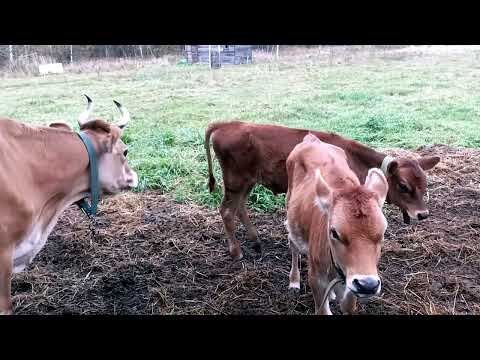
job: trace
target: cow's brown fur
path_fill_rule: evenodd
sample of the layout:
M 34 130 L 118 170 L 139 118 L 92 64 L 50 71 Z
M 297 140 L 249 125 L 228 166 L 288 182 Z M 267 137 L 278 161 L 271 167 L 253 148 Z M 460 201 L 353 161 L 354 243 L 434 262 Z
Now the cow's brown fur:
M 308 255 L 308 279 L 315 299 L 316 313 L 330 314 L 328 304 L 321 306 L 327 283 L 335 274 L 332 270 L 331 253 L 336 263 L 346 275 L 346 285 L 340 299 L 342 310 L 349 313 L 353 312 L 357 299 L 351 292 L 353 278 L 358 275 L 363 276 L 367 275 L 377 277 L 377 265 L 381 244 L 386 227 L 386 221 L 381 211 L 387 193 L 388 187 L 385 177 L 379 169 L 369 170 L 365 185 L 361 185 L 357 177 L 347 165 L 345 152 L 338 147 L 322 142 L 312 135 L 307 135 L 304 141 L 296 146 L 287 159 L 286 164 L 289 184 L 287 195 L 287 227 L 289 234 L 289 242 L 292 254 L 292 268 L 290 274 L 290 287 L 300 288 L 300 275 L 298 267 L 299 254 Z M 332 228 L 340 234 L 341 240 L 334 239 L 329 235 Z
M 212 123 L 205 131 L 205 147 L 207 155 L 209 174 L 209 188 L 212 192 L 215 185 L 209 144 L 211 139 L 213 148 L 222 169 L 224 188 L 224 197 L 220 207 L 220 211 L 229 241 L 230 251 L 233 258 L 238 259 L 242 257 L 240 246 L 235 236 L 235 215 L 245 226 L 250 240 L 254 242 L 255 249 L 260 250 L 257 231 L 249 219 L 245 205 L 247 197 L 254 185 L 258 183 L 265 186 L 276 194 L 287 192 L 288 182 L 285 163 L 288 156 L 295 146 L 303 140 L 310 130 L 289 128 L 284 126 L 255 124 L 238 121 Z M 439 157 L 424 157 L 420 161 L 404 158 L 397 158 L 389 164 L 386 176 L 389 186 L 387 201 L 397 205 L 404 214 L 404 219 L 407 213 L 412 218 L 428 212 L 423 199 L 426 188 L 426 177 L 424 171 L 432 168 L 440 161 Z M 380 166 L 387 155 L 374 150 L 353 140 L 331 133 L 311 131 L 320 140 L 337 146 L 345 151 L 349 166 L 363 184 L 369 169 Z M 401 193 L 400 183 L 408 185 L 409 193 Z

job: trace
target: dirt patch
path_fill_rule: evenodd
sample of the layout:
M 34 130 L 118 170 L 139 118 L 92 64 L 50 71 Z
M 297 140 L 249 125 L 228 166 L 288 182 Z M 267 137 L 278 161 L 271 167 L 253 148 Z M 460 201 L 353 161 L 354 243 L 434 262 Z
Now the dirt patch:
M 193 205 L 177 205 L 169 197 L 153 192 L 138 194 L 124 194 L 105 200 L 100 207 L 97 239 L 92 240 L 85 217 L 73 206 L 64 213 L 45 247 L 26 272 L 13 276 L 14 312 L 18 314 L 312 314 L 314 307 L 312 294 L 306 282 L 306 259 L 302 259 L 302 286 L 299 293 L 292 293 L 287 290 L 290 258 L 284 221 L 285 211 L 269 214 L 253 214 L 263 246 L 263 253 L 260 257 L 253 251 L 241 227 L 238 232 L 244 251 L 244 261 L 232 262 L 228 256 L 226 240 L 218 212 Z M 359 313 L 378 314 L 480 314 L 480 162 L 480 150 L 456 149 L 438 145 L 420 149 L 416 153 L 394 150 L 388 153 L 416 156 L 420 154 L 440 154 L 442 162 L 429 173 L 429 208 L 432 216 L 425 222 L 405 226 L 397 209 L 387 205 L 386 213 L 389 224 L 380 265 L 383 289 L 380 296 L 360 305 Z

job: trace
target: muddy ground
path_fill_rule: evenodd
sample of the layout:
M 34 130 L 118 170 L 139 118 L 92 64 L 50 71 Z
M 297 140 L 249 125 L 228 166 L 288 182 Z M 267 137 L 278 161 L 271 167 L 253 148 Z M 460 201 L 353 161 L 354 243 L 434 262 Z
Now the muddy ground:
M 252 214 L 263 244 L 263 256 L 258 256 L 252 249 L 241 226 L 238 231 L 245 255 L 241 262 L 232 262 L 228 256 L 226 240 L 218 212 L 193 205 L 178 205 L 168 197 L 154 192 L 138 194 L 128 193 L 102 201 L 98 218 L 98 237 L 92 240 L 84 215 L 73 205 L 64 213 L 45 247 L 25 272 L 15 275 L 12 286 L 15 314 L 312 314 L 314 307 L 313 298 L 306 282 L 306 259 L 302 259 L 302 287 L 299 293 L 288 292 L 288 276 L 290 261 L 283 211 L 272 214 Z M 359 314 L 480 314 L 480 150 L 453 149 L 437 145 L 411 153 L 393 149 L 389 154 L 440 154 L 443 160 L 429 175 L 429 205 L 431 217 L 423 222 L 410 225 L 403 224 L 400 212 L 388 204 L 385 210 L 389 224 L 380 264 L 383 287 L 382 294 L 360 305 Z M 332 306 L 334 312 L 339 313 L 338 307 Z

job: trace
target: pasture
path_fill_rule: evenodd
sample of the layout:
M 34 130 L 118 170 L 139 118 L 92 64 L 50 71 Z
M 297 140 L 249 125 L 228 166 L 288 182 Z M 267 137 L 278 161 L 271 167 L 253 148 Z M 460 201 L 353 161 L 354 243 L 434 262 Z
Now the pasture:
M 85 106 L 83 93 L 90 95 L 96 104 L 94 115 L 109 119 L 116 115 L 112 100 L 118 100 L 129 109 L 133 119 L 123 138 L 129 146 L 129 161 L 140 177 L 140 191 L 103 200 L 99 208 L 97 239 L 91 239 L 86 219 L 74 205 L 64 214 L 45 247 L 26 272 L 13 276 L 14 313 L 137 314 L 305 314 L 313 312 L 313 298 L 305 280 L 306 268 L 303 257 L 301 292 L 297 295 L 287 290 L 290 258 L 285 227 L 284 196 L 277 196 L 258 185 L 251 194 L 248 205 L 265 251 L 259 258 L 251 249 L 242 228 L 238 232 L 246 257 L 236 264 L 230 260 L 221 219 L 216 209 L 221 198 L 221 188 L 210 194 L 207 187 L 207 166 L 203 142 L 204 129 L 210 122 L 235 119 L 336 132 L 390 154 L 437 154 L 442 160 L 428 175 L 430 218 L 418 224 L 404 225 L 398 209 L 387 205 L 385 210 L 389 223 L 380 265 L 380 273 L 384 285 L 381 295 L 361 305 L 360 313 L 379 314 L 480 314 L 480 175 L 480 82 L 479 49 L 475 47 L 437 47 L 389 50 L 315 48 L 307 50 L 290 49 L 277 60 L 254 53 L 254 64 L 228 67 L 213 71 L 202 65 L 180 66 L 174 58 L 107 71 L 103 70 L 68 73 L 44 77 L 2 78 L 0 88 L 0 115 L 37 125 L 55 121 L 65 121 L 77 128 L 76 119 Z M 221 182 L 218 162 L 214 160 L 216 179 Z

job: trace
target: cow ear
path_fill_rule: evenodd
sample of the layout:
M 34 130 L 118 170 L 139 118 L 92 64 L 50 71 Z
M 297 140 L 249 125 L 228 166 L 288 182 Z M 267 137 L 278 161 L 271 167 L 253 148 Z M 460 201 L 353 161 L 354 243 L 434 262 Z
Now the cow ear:
M 383 207 L 388 191 L 388 183 L 385 176 L 381 170 L 376 168 L 369 169 L 369 171 L 365 181 L 365 187 L 371 191 L 374 192 L 380 207 Z
M 322 176 L 318 168 L 315 173 L 315 184 L 316 194 L 315 203 L 319 208 L 323 212 L 327 212 L 329 209 L 331 204 L 332 192 L 329 186 L 325 181 Z
M 50 124 L 49 123 L 49 127 L 62 129 L 70 131 L 73 131 L 71 127 L 68 124 L 60 122 L 55 122 Z
M 115 145 L 121 135 L 121 130 L 116 127 L 111 127 L 110 132 L 108 132 L 103 143 L 104 147 L 104 151 L 110 153 L 112 152 Z
M 420 166 L 424 171 L 429 170 L 436 166 L 440 160 L 440 157 L 436 156 L 432 156 L 434 157 L 423 157 L 418 160 Z
M 112 135 L 110 134 L 108 134 L 102 142 L 103 146 L 103 151 L 106 153 L 111 153 L 113 150 L 113 146 Z

